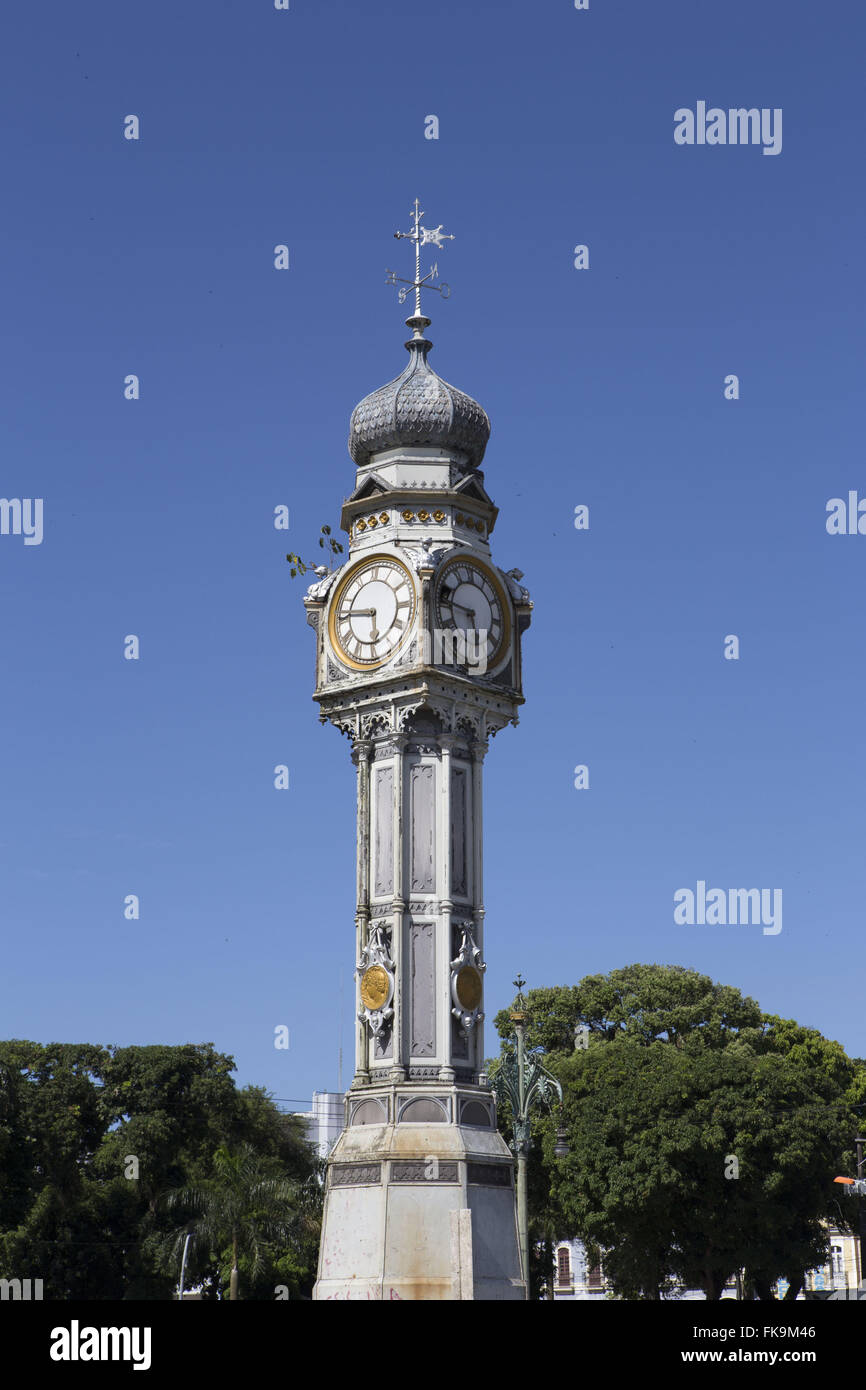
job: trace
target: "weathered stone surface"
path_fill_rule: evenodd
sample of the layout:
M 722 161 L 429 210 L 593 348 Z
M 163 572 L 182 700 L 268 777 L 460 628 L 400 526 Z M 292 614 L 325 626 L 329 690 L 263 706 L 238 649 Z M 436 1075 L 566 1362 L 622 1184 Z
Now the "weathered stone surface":
M 365 1126 L 343 1131 L 329 1162 L 329 1171 L 381 1166 L 382 1180 L 377 1184 L 327 1183 L 318 1281 L 314 1293 L 315 1300 L 437 1300 L 516 1301 L 524 1298 L 520 1269 L 511 1157 L 502 1137 L 495 1130 L 464 1129 L 454 1124 Z M 494 1183 L 472 1181 L 469 1174 L 482 1168 L 487 1179 L 497 1175 Z
M 381 1182 L 381 1164 L 375 1163 L 354 1163 L 352 1164 L 332 1164 L 328 1172 L 328 1181 L 331 1186 L 368 1185 Z

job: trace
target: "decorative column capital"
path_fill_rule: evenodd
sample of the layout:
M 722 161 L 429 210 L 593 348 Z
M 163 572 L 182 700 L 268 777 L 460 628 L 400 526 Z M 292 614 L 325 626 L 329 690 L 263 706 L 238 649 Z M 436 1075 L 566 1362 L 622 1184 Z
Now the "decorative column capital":
M 365 738 L 357 738 L 353 743 L 351 755 L 352 760 L 356 767 L 361 763 L 365 763 L 369 761 L 372 745 L 371 741 Z

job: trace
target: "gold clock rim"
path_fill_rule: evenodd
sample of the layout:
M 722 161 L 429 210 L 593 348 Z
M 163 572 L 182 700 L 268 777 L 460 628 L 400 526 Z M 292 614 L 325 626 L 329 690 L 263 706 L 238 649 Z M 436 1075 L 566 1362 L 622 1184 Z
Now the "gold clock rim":
M 368 556 L 360 557 L 345 574 L 335 590 L 330 603 L 328 619 L 328 630 L 331 647 L 340 663 L 353 670 L 364 671 L 376 670 L 392 659 L 403 647 L 411 634 L 418 605 L 418 597 L 412 573 L 401 559 L 386 552 L 377 552 Z M 337 635 L 335 622 L 342 593 L 359 569 L 365 568 L 377 561 L 387 561 L 403 571 L 408 580 L 412 594 L 412 610 L 404 636 L 387 655 L 372 662 L 358 662 L 345 653 Z
M 497 575 L 482 561 L 472 556 L 461 554 L 449 557 L 442 565 L 437 575 L 435 595 L 436 614 L 438 619 L 439 599 L 442 579 L 449 568 L 462 564 L 473 567 L 485 574 L 498 593 L 503 619 L 503 632 L 499 643 L 492 656 L 488 658 L 488 669 L 494 666 L 501 657 L 504 650 L 510 646 L 512 628 L 510 602 L 504 588 Z

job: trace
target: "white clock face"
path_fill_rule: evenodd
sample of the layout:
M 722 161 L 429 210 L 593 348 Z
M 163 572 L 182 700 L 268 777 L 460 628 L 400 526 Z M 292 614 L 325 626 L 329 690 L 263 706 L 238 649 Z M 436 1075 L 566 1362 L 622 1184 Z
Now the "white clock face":
M 436 593 L 436 616 L 439 627 L 455 629 L 465 635 L 467 652 L 484 657 L 489 667 L 501 655 L 508 635 L 507 601 L 498 582 L 488 570 L 476 562 L 461 558 L 446 561 L 437 582 Z
M 415 617 L 416 593 L 411 575 L 402 563 L 388 555 L 378 555 L 366 559 L 349 571 L 338 587 L 331 605 L 329 627 L 332 644 L 340 660 L 354 669 L 371 668 L 382 664 L 395 654 L 410 632 Z

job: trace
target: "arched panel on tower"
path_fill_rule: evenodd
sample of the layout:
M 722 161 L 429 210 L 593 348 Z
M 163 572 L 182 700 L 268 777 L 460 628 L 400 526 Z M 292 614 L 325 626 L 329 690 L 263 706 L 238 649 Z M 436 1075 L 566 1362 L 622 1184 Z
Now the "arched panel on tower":
M 446 1100 L 438 1098 L 419 1097 L 411 1099 L 402 1106 L 398 1118 L 398 1123 L 446 1123 L 449 1117 L 448 1112 L 448 1104 Z
M 372 1124 L 379 1125 L 387 1123 L 388 1117 L 386 1105 L 383 1101 L 377 1098 L 370 1098 L 362 1101 L 352 1107 L 350 1122 L 352 1126 Z
M 463 1101 L 460 1113 L 460 1124 L 473 1127 L 492 1128 L 493 1124 L 491 1107 L 485 1103 L 477 1100 Z

